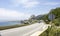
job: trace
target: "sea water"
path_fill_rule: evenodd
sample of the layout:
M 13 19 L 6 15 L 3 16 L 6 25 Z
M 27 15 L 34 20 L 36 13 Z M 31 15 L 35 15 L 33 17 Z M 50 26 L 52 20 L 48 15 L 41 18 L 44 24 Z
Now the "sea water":
M 6 26 L 11 25 L 22 24 L 19 22 L 0 22 L 0 26 Z

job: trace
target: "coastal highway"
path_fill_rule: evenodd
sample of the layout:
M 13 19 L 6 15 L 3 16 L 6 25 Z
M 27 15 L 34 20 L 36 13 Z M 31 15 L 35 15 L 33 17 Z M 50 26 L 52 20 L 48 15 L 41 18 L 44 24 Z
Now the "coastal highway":
M 48 26 L 44 24 L 46 23 L 40 22 L 42 23 L 37 23 L 30 25 L 21 27 L 10 29 L 0 31 L 0 35 L 3 36 L 29 36 L 37 31 L 40 31 L 44 30 L 45 26 L 46 27 Z

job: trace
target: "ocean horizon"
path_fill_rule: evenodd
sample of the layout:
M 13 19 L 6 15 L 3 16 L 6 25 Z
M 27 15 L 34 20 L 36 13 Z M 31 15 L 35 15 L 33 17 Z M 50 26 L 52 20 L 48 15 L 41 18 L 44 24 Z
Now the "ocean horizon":
M 0 26 L 8 26 L 12 25 L 21 24 L 20 22 L 0 22 Z

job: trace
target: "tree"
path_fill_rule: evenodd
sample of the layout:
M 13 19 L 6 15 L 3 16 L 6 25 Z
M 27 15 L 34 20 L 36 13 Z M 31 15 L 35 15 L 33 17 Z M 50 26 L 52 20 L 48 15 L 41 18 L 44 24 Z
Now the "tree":
M 55 18 L 60 18 L 60 8 L 55 8 L 57 9 L 52 9 L 49 14 L 51 14 L 51 13 L 55 15 L 57 17 Z
M 35 15 L 31 15 L 30 19 L 35 19 L 36 16 Z

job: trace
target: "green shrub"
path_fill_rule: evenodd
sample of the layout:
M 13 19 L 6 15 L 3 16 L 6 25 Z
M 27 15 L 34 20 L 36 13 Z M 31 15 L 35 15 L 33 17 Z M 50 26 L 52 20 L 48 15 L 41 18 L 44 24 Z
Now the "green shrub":
M 50 27 L 48 27 L 48 29 L 40 35 L 38 36 L 60 36 L 60 28 L 57 28 L 54 26 Z
M 60 26 L 60 20 L 59 19 L 55 19 L 53 22 L 56 26 Z

